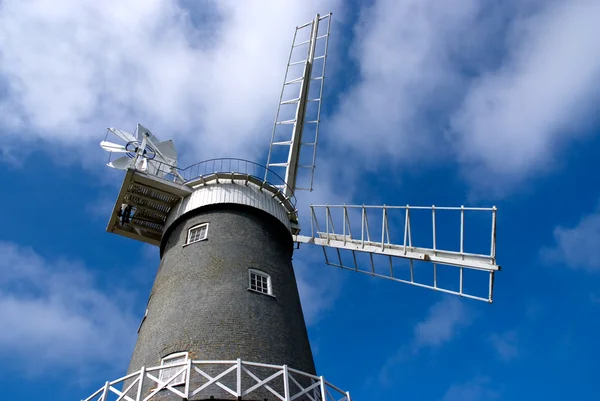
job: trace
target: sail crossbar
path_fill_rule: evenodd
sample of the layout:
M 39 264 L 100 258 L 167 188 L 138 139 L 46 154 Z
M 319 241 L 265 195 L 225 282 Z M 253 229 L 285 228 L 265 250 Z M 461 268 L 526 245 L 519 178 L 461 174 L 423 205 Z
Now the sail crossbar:
M 296 242 L 320 245 L 323 249 L 326 264 L 396 281 L 458 295 L 463 297 L 492 302 L 494 274 L 501 269 L 496 262 L 496 208 L 417 206 L 311 205 L 311 236 L 295 235 Z M 426 229 L 423 225 L 423 215 L 429 222 Z M 458 241 L 448 241 L 447 238 L 459 238 Z M 400 241 L 391 241 L 396 237 Z M 416 217 L 418 224 L 413 224 Z M 454 248 L 448 245 L 453 242 Z M 477 248 L 473 252 L 469 248 Z
M 272 132 L 267 162 L 267 167 L 275 170 L 283 176 L 288 187 L 287 191 L 306 190 L 312 191 L 319 131 L 322 99 L 330 31 L 331 13 L 323 16 L 317 14 L 313 21 L 297 27 L 293 39 Z M 320 34 L 319 27 L 325 27 L 325 33 Z

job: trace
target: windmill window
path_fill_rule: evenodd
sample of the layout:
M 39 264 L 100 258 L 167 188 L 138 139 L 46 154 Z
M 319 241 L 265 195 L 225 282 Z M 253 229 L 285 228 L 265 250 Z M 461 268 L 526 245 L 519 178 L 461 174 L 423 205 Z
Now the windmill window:
M 267 274 L 263 272 L 253 269 L 249 269 L 249 290 L 250 290 L 265 294 L 272 295 L 272 290 L 271 277 Z
M 208 223 L 204 223 L 191 227 L 188 231 L 187 239 L 186 241 L 186 245 L 197 242 L 207 239 Z
M 142 319 L 138 328 L 137 333 L 139 334 L 140 331 L 142 326 L 148 315 L 148 308 L 146 308 L 145 313 Z
M 159 379 L 164 382 L 168 381 L 172 378 L 177 375 L 178 376 L 168 383 L 171 385 L 181 385 L 185 383 L 186 374 L 184 369 L 186 365 L 178 365 L 180 366 L 169 367 L 161 369 Z M 188 352 L 178 352 L 170 355 L 162 359 L 161 366 L 167 366 L 187 361 L 188 357 Z M 178 372 L 182 372 L 178 374 Z

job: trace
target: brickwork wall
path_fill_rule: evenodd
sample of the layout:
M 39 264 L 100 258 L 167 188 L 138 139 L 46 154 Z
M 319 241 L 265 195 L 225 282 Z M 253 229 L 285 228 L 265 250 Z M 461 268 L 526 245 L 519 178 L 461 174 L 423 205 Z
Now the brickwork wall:
M 198 209 L 194 215 L 186 215 L 173 225 L 163 239 L 161 262 L 148 304 L 148 315 L 142 325 L 129 369 L 130 373 L 144 366 L 158 366 L 163 357 L 175 352 L 188 351 L 193 359 L 212 360 L 233 360 L 239 358 L 249 361 L 280 365 L 284 364 L 307 373 L 316 373 L 300 302 L 292 264 L 293 241 L 290 234 L 279 220 L 259 210 L 243 206 L 226 204 Z M 248 268 L 261 270 L 272 277 L 273 297 L 249 291 Z M 189 228 L 200 223 L 209 223 L 207 240 L 184 246 Z M 275 399 L 274 395 L 260 391 L 245 399 Z M 216 390 L 212 394 L 217 400 L 224 394 Z

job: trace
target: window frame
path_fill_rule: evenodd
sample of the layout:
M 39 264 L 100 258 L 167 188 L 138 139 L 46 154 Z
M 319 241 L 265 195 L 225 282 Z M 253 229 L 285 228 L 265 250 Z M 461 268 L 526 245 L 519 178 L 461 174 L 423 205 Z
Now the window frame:
M 144 315 L 139 325 L 137 332 L 139 335 L 140 329 L 141 331 L 142 326 L 148 315 L 148 308 L 146 308 L 145 311 Z
M 187 231 L 185 244 L 183 246 L 191 245 L 192 244 L 203 241 L 208 239 L 208 232 L 209 224 L 210 223 L 207 222 L 203 223 L 197 224 L 189 228 Z M 203 237 L 196 240 L 190 242 L 190 235 L 193 230 L 201 228 L 202 226 L 206 227 L 204 236 Z
M 182 352 L 177 352 L 170 354 L 166 356 L 161 359 L 161 367 L 166 366 L 168 367 L 169 365 L 164 363 L 169 360 L 184 357 L 184 361 L 182 362 L 187 362 L 189 358 L 189 353 L 186 351 Z M 175 386 L 184 385 L 186 382 L 186 376 L 185 372 L 180 373 L 181 379 L 177 380 L 177 378 L 167 385 L 169 386 Z M 169 371 L 172 369 L 179 369 L 182 367 L 180 366 L 177 367 L 161 369 L 159 375 L 159 380 L 164 382 L 170 379 L 172 377 L 164 378 L 165 371 Z M 174 363 L 180 363 L 179 361 Z
M 151 293 L 148 299 L 144 315 L 142 319 L 138 328 L 137 333 L 139 334 L 143 325 L 148 315 L 149 311 L 149 304 L 152 298 L 153 294 Z
M 267 273 L 263 271 L 249 267 L 248 272 L 248 290 L 257 293 L 274 297 L 273 293 L 272 282 L 271 276 Z M 253 274 L 260 277 L 266 277 L 267 281 L 267 292 L 260 291 L 257 289 L 253 289 L 251 284 L 252 280 L 252 276 Z

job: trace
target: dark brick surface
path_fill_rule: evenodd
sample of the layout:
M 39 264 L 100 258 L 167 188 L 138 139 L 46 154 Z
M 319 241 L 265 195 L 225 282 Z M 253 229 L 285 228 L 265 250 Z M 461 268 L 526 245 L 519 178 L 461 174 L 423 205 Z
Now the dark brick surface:
M 248 361 L 289 366 L 308 373 L 316 373 L 306 330 L 291 259 L 293 248 L 291 235 L 280 222 L 271 216 L 256 209 L 234 205 L 222 205 L 197 210 L 193 216 L 186 216 L 175 223 L 163 239 L 161 262 L 148 304 L 148 316 L 142 325 L 128 372 L 137 370 L 144 366 L 157 366 L 165 355 L 180 351 L 189 351 L 192 359 L 213 360 L 234 360 L 238 358 Z M 260 269 L 271 275 L 274 297 L 249 291 L 248 268 Z M 209 222 L 208 240 L 184 246 L 188 229 L 194 225 Z M 261 391 L 246 399 L 276 399 L 272 394 Z M 210 394 L 219 399 L 224 393 L 215 390 Z M 268 375 L 266 370 L 259 375 L 264 378 Z M 172 399 L 166 395 L 160 399 Z

